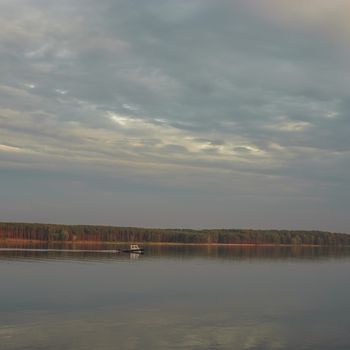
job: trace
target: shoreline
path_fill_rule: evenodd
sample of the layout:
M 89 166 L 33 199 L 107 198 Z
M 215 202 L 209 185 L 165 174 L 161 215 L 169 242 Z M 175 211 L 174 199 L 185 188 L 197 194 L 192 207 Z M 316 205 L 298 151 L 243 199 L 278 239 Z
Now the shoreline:
M 312 248 L 335 247 L 343 247 L 341 248 L 349 247 L 349 245 L 326 245 L 304 244 L 284 244 L 262 243 L 195 243 L 169 242 L 130 242 L 132 241 L 126 242 L 96 241 L 50 241 L 22 239 L 8 239 L 10 238 L 2 239 L 0 237 L 0 244 L 44 244 L 79 245 L 124 245 L 137 244 L 145 246 L 183 246 L 206 247 L 243 247 L 247 248 L 266 247 L 296 247 L 301 248 L 305 247 Z

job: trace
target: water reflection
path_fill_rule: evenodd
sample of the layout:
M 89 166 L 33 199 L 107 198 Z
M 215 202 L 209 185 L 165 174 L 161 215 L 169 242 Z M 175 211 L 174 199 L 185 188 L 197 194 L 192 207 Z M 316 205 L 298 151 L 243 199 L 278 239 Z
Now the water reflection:
M 324 260 L 331 259 L 350 258 L 350 247 L 280 246 L 214 246 L 178 245 L 169 245 L 149 244 L 145 246 L 145 255 L 142 259 L 154 259 L 158 258 L 163 259 L 184 259 L 209 258 L 231 260 L 279 260 L 283 261 L 290 260 Z M 12 259 L 25 260 L 34 259 L 43 260 L 47 259 L 90 260 L 124 260 L 129 258 L 134 260 L 139 258 L 139 254 L 119 253 L 117 251 L 128 247 L 124 244 L 90 243 L 86 244 L 82 243 L 71 244 L 63 243 L 4 243 L 0 244 L 0 260 Z
M 145 255 L 117 254 L 104 250 L 117 249 L 118 245 L 78 245 L 20 246 L 16 248 L 46 249 L 42 250 L 0 250 L 0 345 L 1 350 L 74 349 L 80 350 L 145 349 L 261 349 L 307 350 L 320 349 L 350 349 L 350 336 L 348 330 L 350 323 L 350 282 L 347 277 L 350 266 L 350 253 L 348 249 L 333 248 L 241 247 L 147 246 Z

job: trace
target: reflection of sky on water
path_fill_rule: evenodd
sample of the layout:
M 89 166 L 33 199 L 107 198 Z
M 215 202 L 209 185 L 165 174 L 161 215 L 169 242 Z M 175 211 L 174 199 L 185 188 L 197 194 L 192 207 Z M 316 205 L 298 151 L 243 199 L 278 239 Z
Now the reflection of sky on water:
M 348 330 L 350 319 L 348 315 L 350 284 L 346 278 L 350 265 L 348 258 L 326 260 L 322 259 L 277 260 L 261 259 L 224 260 L 216 258 L 169 258 L 142 256 L 135 261 L 126 256 L 122 259 L 98 259 L 95 255 L 93 260 L 46 259 L 36 260 L 1 259 L 0 264 L 1 285 L 0 292 L 0 338 L 2 350 L 36 349 L 92 349 L 262 349 L 350 349 Z
M 20 348 L 21 344 L 26 344 L 28 348 L 39 349 L 43 348 L 52 349 L 72 348 L 77 349 L 157 349 L 180 348 L 201 349 L 205 348 L 216 349 L 232 349 L 233 344 L 237 349 L 250 349 L 267 345 L 269 349 L 279 349 L 284 346 L 283 329 L 272 323 L 233 325 L 222 325 L 223 319 L 214 317 L 211 321 L 213 325 L 207 324 L 201 325 L 199 321 L 191 325 L 185 315 L 181 317 L 174 315 L 167 317 L 161 314 L 147 312 L 146 314 L 138 313 L 126 316 L 125 320 L 120 322 L 107 319 L 104 314 L 102 320 L 98 316 L 92 320 L 80 319 L 70 319 L 47 323 L 44 318 L 42 324 L 32 324 L 5 328 L 1 329 L 0 335 L 8 348 Z

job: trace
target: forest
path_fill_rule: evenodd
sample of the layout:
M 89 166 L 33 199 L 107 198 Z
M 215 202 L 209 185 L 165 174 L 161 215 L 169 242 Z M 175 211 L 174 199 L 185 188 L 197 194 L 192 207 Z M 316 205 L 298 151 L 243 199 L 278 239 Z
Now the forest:
M 269 244 L 278 245 L 311 245 L 334 246 L 350 246 L 350 235 L 343 233 L 336 233 L 320 231 L 284 230 L 229 229 L 206 229 L 202 230 L 184 229 L 167 229 L 105 226 L 83 225 L 65 225 L 34 223 L 0 223 L 0 241 L 11 240 L 25 240 L 49 242 L 122 242 L 157 243 L 214 244 L 242 244 L 265 245 Z

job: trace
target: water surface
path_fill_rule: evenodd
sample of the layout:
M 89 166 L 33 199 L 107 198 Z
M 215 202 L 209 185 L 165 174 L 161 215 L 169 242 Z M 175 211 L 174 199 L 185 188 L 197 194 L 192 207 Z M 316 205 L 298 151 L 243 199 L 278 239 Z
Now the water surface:
M 350 268 L 350 251 L 346 249 L 306 248 L 173 247 L 149 246 L 144 256 L 107 252 L 116 246 L 43 246 L 7 247 L 0 249 L 0 345 L 1 350 L 76 349 L 92 350 L 127 349 L 342 349 L 350 350 L 350 282 L 348 277 Z

